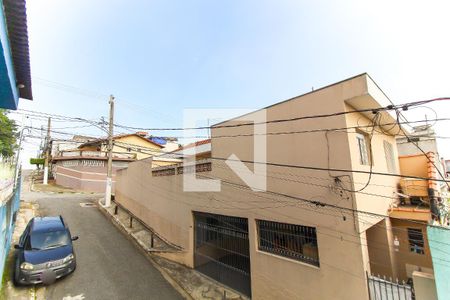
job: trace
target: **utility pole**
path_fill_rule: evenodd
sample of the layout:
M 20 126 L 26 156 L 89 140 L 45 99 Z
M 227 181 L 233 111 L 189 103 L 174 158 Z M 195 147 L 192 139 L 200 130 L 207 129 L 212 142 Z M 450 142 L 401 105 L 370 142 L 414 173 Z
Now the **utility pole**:
M 106 207 L 110 207 L 111 203 L 112 183 L 112 161 L 113 139 L 113 128 L 114 122 L 113 124 L 114 114 L 114 96 L 110 94 L 109 105 L 110 103 L 109 120 L 108 145 L 108 156 L 107 175 L 106 182 L 105 201 L 104 206 Z
M 46 151 L 45 158 L 44 169 L 44 173 L 43 184 L 46 185 L 48 184 L 48 167 L 50 155 L 51 148 L 50 150 L 50 131 L 51 123 L 51 119 L 49 116 L 48 121 L 47 131 L 46 142 L 46 148 L 45 146 Z

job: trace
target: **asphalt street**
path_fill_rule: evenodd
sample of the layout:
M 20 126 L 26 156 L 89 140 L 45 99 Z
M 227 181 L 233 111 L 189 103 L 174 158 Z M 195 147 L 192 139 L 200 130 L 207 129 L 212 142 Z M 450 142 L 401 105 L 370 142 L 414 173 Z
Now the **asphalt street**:
M 171 286 L 146 258 L 96 207 L 82 207 L 79 203 L 94 202 L 99 198 L 87 195 L 65 194 L 49 194 L 28 192 L 27 198 L 37 201 L 40 205 L 40 214 L 49 216 L 56 215 L 62 215 L 69 227 L 73 236 L 78 234 L 79 238 L 74 244 L 77 261 L 77 268 L 74 273 L 45 288 L 45 299 L 130 299 L 182 299 L 175 289 Z

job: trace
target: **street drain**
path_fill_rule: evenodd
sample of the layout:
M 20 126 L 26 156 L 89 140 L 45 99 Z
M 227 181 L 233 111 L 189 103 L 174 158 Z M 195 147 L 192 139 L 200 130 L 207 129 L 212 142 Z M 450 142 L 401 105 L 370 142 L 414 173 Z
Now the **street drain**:
M 80 203 L 80 206 L 83 207 L 96 207 L 96 204 L 95 204 L 91 202 L 83 202 L 85 203 Z

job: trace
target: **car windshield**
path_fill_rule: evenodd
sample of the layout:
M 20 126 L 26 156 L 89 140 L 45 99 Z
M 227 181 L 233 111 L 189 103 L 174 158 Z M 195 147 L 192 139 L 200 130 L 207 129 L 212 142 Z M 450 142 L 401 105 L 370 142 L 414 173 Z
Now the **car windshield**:
M 30 250 L 42 250 L 55 248 L 68 245 L 71 239 L 67 231 L 63 230 L 58 231 L 42 232 L 36 232 L 31 235 L 30 244 L 29 246 Z

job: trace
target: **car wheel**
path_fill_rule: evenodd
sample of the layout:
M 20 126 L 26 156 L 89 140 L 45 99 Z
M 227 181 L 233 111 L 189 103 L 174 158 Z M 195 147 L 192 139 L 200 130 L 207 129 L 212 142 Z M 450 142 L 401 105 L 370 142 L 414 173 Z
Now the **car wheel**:
M 19 270 L 19 266 L 17 262 L 17 261 L 16 259 L 13 275 L 13 284 L 16 286 L 22 286 L 22 285 L 19 280 L 19 276 L 20 272 Z

